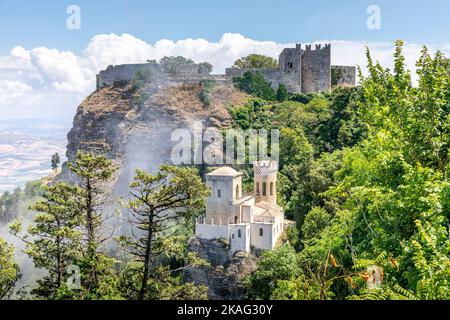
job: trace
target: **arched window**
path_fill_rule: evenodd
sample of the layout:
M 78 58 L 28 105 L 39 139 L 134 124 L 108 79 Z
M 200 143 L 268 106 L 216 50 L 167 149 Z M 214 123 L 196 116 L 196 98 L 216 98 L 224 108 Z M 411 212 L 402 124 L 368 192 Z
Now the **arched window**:
M 239 185 L 236 185 L 236 198 L 240 198 L 240 189 Z
M 259 197 L 260 193 L 260 184 L 258 181 L 256 184 L 256 193 Z
M 265 196 L 267 195 L 267 184 L 268 183 L 264 182 L 263 181 L 262 186 L 263 191 L 262 189 L 262 195 Z
M 274 194 L 274 183 L 272 182 L 270 182 L 270 196 L 273 196 Z
M 241 238 L 242 237 L 242 233 L 241 230 L 238 230 L 238 237 Z
M 221 198 L 221 190 L 220 189 L 216 190 L 218 191 L 217 194 L 218 198 Z
M 238 224 L 238 216 L 235 216 L 234 220 L 235 224 Z

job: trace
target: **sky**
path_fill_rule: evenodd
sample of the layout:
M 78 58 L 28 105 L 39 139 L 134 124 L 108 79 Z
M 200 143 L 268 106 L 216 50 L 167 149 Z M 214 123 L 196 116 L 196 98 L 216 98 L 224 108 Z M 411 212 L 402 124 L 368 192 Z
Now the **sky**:
M 236 59 L 244 55 L 255 52 L 277 57 L 282 48 L 297 43 L 331 42 L 332 46 L 332 63 L 337 64 L 351 64 L 364 66 L 364 45 L 368 46 L 377 60 L 388 66 L 392 63 L 392 43 L 397 39 L 406 40 L 405 53 L 408 65 L 413 69 L 422 45 L 426 44 L 433 50 L 440 49 L 450 56 L 450 0 L 369 0 L 316 0 L 312 1 L 286 0 L 230 0 L 224 1 L 202 0 L 167 0 L 161 1 L 125 0 L 70 0 L 0 0 L 0 119 L 33 118 L 71 119 L 83 98 L 95 89 L 95 74 L 110 64 L 140 62 L 165 55 L 185 55 L 199 62 L 207 60 L 215 65 L 214 72 L 220 73 Z M 76 5 L 80 12 L 80 27 L 70 30 L 67 26 L 67 20 L 74 16 L 66 11 L 70 5 Z M 366 11 L 374 5 L 379 9 L 379 28 L 368 28 L 367 22 L 373 15 L 374 11 Z

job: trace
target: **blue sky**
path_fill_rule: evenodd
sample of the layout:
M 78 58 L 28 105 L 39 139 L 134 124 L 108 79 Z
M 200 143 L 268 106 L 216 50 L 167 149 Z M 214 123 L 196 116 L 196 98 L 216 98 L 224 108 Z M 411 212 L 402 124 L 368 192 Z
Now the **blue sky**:
M 229 0 L 225 1 L 203 0 L 182 1 L 178 0 L 151 1 L 139 0 L 89 0 L 42 0 L 38 1 L 20 0 L 0 0 L 0 54 L 6 54 L 15 46 L 20 45 L 26 48 L 42 46 L 79 53 L 94 35 L 105 33 L 128 33 L 149 43 L 165 38 L 175 40 L 190 38 L 204 38 L 210 41 L 217 41 L 226 32 L 239 33 L 255 40 L 268 40 L 285 43 L 299 41 L 305 42 L 327 39 L 377 41 L 392 41 L 399 38 L 416 43 L 442 43 L 447 41 L 450 33 L 450 1 L 446 0 L 326 0 L 301 1 L 287 0 Z M 77 31 L 66 30 L 65 23 L 67 18 L 66 9 L 71 4 L 77 4 L 82 10 L 82 29 Z M 382 17 L 382 30 L 371 31 L 366 28 L 367 7 L 372 4 L 378 5 L 381 9 Z

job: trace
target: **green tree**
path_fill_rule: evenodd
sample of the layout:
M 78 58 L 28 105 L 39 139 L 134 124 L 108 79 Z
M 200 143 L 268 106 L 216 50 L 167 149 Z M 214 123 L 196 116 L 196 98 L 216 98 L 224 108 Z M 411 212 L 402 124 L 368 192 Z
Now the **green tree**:
M 363 79 L 361 90 L 356 101 L 368 128 L 367 138 L 351 149 L 344 150 L 342 165 L 335 173 L 336 182 L 323 195 L 337 202 L 335 213 L 329 224 L 313 241 L 306 244 L 300 255 L 301 266 L 308 271 L 307 279 L 318 279 L 323 297 L 394 299 L 449 299 L 448 246 L 448 183 L 446 175 L 448 164 L 446 157 L 448 133 L 445 124 L 438 123 L 448 116 L 448 87 L 444 84 L 448 82 L 448 76 L 443 67 L 442 57 L 439 53 L 432 59 L 425 48 L 418 63 L 419 87 L 412 87 L 410 73 L 405 69 L 401 42 L 398 42 L 394 57 L 394 70 L 384 69 L 378 64 L 373 63 L 368 52 L 369 76 Z M 373 276 L 374 268 L 381 268 L 378 277 L 380 283 L 374 288 Z M 335 263 L 322 263 L 330 260 L 333 255 Z M 349 281 L 342 281 L 343 276 Z
M 56 153 L 52 156 L 51 163 L 52 168 L 56 173 L 60 164 L 60 157 L 58 153 Z
M 262 73 L 258 72 L 248 71 L 241 77 L 236 77 L 232 79 L 236 88 L 244 92 L 252 95 L 259 98 L 269 101 L 274 101 L 276 97 L 275 93 L 273 89 L 270 84 L 265 79 Z
M 164 56 L 160 61 L 161 66 L 163 71 L 170 74 L 174 74 L 175 73 L 178 66 L 186 64 L 192 64 L 195 62 L 191 59 L 190 59 L 180 56 L 169 56 L 171 57 Z
M 270 109 L 271 107 L 268 103 L 263 100 L 259 99 L 250 99 L 247 103 L 241 106 L 233 107 L 229 111 L 234 120 L 235 127 L 245 130 L 250 129 L 272 129 L 272 114 Z
M 168 298 L 173 299 L 180 295 L 180 291 L 184 291 L 186 287 L 182 285 L 174 286 L 172 275 L 173 271 L 160 264 L 161 256 L 179 250 L 179 242 L 174 240 L 177 236 L 174 226 L 192 218 L 197 211 L 205 206 L 205 198 L 209 195 L 209 191 L 198 176 L 196 169 L 188 168 L 179 168 L 167 165 L 163 165 L 155 176 L 138 169 L 130 191 L 132 199 L 126 203 L 131 213 L 131 222 L 134 229 L 135 237 L 121 237 L 121 241 L 124 247 L 135 259 L 134 276 L 137 280 L 135 292 L 133 298 L 139 300 Z M 187 259 L 187 267 L 203 263 L 190 254 Z M 168 292 L 164 292 L 169 286 L 172 290 L 167 298 Z
M 211 95 L 216 85 L 214 80 L 204 80 L 202 81 L 201 82 L 202 89 L 201 92 L 199 94 L 199 99 L 206 105 L 204 106 L 209 106 L 211 103 Z
M 399 41 L 396 44 L 394 71 L 385 70 L 378 64 L 374 64 L 369 51 L 367 52 L 368 64 L 370 75 L 366 78 L 362 78 L 364 101 L 361 105 L 365 115 L 365 119 L 373 129 L 372 133 L 376 134 L 381 131 L 387 131 L 394 144 L 398 144 L 408 161 L 414 163 L 418 162 L 424 165 L 436 168 L 446 175 L 449 156 L 450 138 L 450 125 L 448 119 L 449 110 L 448 103 L 450 78 L 447 71 L 448 65 L 441 52 L 437 52 L 433 59 L 424 46 L 421 57 L 417 63 L 417 73 L 419 77 L 419 84 L 417 88 L 412 87 L 410 72 L 405 69 L 405 59 L 402 53 L 403 42 Z
M 133 91 L 137 91 L 144 87 L 151 79 L 152 74 L 150 69 L 146 68 L 142 68 L 138 70 L 137 70 L 132 80 L 131 86 L 132 86 Z
M 82 265 L 82 286 L 95 295 L 96 290 L 101 290 L 101 282 L 111 274 L 112 261 L 98 249 L 111 235 L 105 234 L 104 223 L 109 217 L 103 211 L 107 203 L 108 193 L 108 188 L 107 184 L 111 181 L 112 176 L 117 169 L 111 160 L 107 159 L 104 155 L 99 155 L 79 151 L 74 162 L 68 164 L 69 169 L 77 176 L 76 204 L 81 220 L 82 244 L 82 259 L 79 261 Z
M 239 59 L 234 62 L 233 67 L 240 68 L 263 68 L 274 69 L 278 68 L 278 62 L 277 60 L 270 57 L 258 54 L 251 54 L 247 56 Z
M 277 100 L 281 102 L 288 100 L 289 96 L 289 94 L 285 85 L 283 84 L 279 84 L 276 95 Z
M 33 223 L 28 229 L 28 235 L 20 236 L 21 224 L 17 223 L 11 226 L 12 233 L 22 239 L 26 244 L 26 254 L 31 257 L 36 267 L 41 269 L 45 269 L 47 274 L 44 278 L 37 281 L 38 286 L 31 292 L 41 298 L 51 299 L 55 299 L 58 291 L 64 284 L 67 277 L 67 267 L 75 261 L 80 249 L 80 234 L 78 230 L 80 223 L 77 206 L 73 196 L 76 192 L 76 188 L 63 182 L 61 182 L 53 186 L 44 188 L 43 200 L 38 201 L 29 208 L 38 212 L 33 219 Z
M 211 63 L 204 61 L 206 62 L 199 63 L 199 67 L 204 67 L 206 71 L 207 69 L 208 73 L 211 73 L 213 70 L 213 65 Z
M 315 207 L 306 215 L 305 220 L 302 226 L 302 241 L 306 242 L 310 241 L 319 235 L 329 224 L 331 220 L 331 215 L 327 211 L 319 207 Z
M 281 280 L 293 280 L 299 275 L 300 271 L 296 251 L 289 245 L 286 244 L 271 251 L 264 251 L 257 263 L 257 268 L 249 277 L 247 281 L 249 286 L 249 293 L 252 297 L 262 299 L 270 299 L 273 292 L 277 285 L 277 282 Z
M 0 237 L 0 300 L 2 300 L 9 297 L 14 289 L 16 283 L 20 276 L 19 270 L 19 266 L 15 263 L 13 259 L 14 255 L 14 247 L 10 246 Z

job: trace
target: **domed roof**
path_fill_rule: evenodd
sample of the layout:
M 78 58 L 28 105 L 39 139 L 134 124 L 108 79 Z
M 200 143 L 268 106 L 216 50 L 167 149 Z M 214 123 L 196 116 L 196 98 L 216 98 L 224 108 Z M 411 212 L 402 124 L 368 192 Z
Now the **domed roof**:
M 226 166 L 222 167 L 221 167 L 206 175 L 209 176 L 230 176 L 234 177 L 243 174 L 230 167 Z

